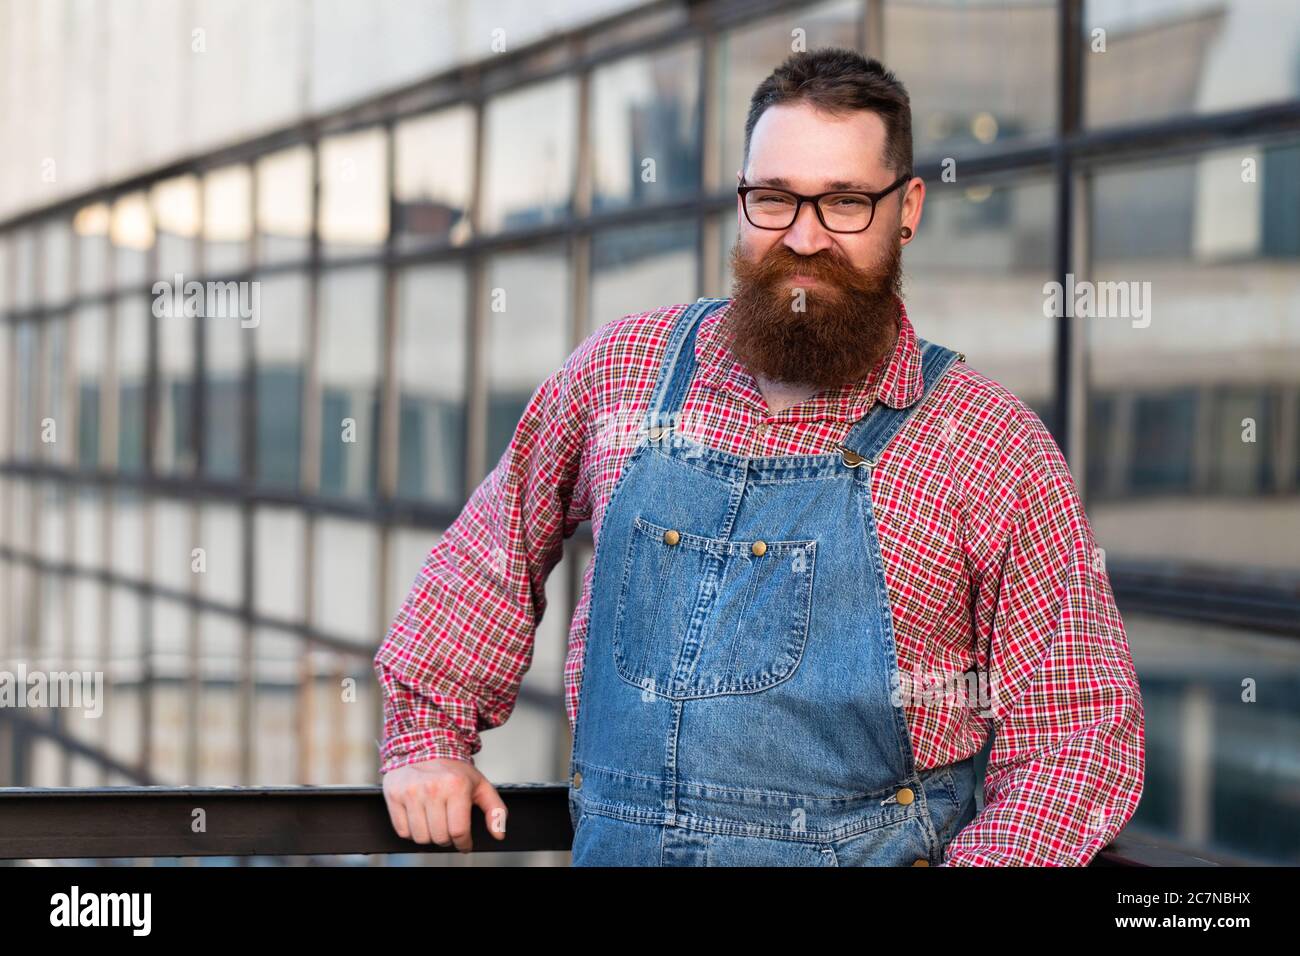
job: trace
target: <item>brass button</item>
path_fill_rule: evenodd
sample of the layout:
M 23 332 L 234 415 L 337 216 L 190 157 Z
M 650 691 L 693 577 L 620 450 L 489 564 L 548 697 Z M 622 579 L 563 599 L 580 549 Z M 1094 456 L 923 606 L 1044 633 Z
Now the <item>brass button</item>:
M 670 546 L 679 544 L 680 539 L 680 535 L 678 531 L 674 530 L 668 530 L 664 532 L 663 541 Z
M 766 552 L 767 548 L 765 542 L 761 540 L 757 540 L 752 544 L 751 549 L 752 553 L 757 556 L 761 556 Z
M 902 788 L 897 792 L 896 797 L 897 803 L 901 805 L 908 805 L 912 803 L 914 799 L 914 792 L 909 788 Z
M 927 859 L 916 859 L 912 865 L 914 867 L 927 867 L 930 865 Z
M 582 782 L 582 775 L 580 771 L 574 773 L 573 778 L 573 787 L 580 790 Z

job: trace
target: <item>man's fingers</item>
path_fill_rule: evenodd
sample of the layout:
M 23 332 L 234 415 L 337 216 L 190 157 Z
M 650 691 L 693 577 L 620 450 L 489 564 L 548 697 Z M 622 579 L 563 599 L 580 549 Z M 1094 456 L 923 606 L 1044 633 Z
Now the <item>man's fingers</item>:
M 433 843 L 440 846 L 449 846 L 449 835 L 446 814 L 446 803 L 443 798 L 427 795 L 423 802 L 423 809 Z
M 393 830 L 401 837 L 422 844 L 431 843 L 465 852 L 472 851 L 472 828 L 474 806 L 481 806 L 490 833 L 498 840 L 504 839 L 507 811 L 504 803 L 491 783 L 469 763 L 448 758 L 435 758 L 429 761 L 397 768 L 384 778 L 384 793 Z
M 505 840 L 507 821 L 507 808 L 496 790 L 484 776 L 474 793 L 475 803 L 481 808 L 484 813 L 489 833 L 497 840 Z
M 472 802 L 468 793 L 461 792 L 447 798 L 445 815 L 448 832 L 456 848 L 462 852 L 467 852 L 471 850 L 472 844 L 470 831 Z
M 398 800 L 386 795 L 385 803 L 390 816 L 390 820 L 398 836 L 404 839 L 411 839 L 411 833 L 407 821 L 407 812 L 405 806 Z
M 405 808 L 412 839 L 418 844 L 428 844 L 431 838 L 423 800 L 418 794 L 404 796 L 402 803 Z

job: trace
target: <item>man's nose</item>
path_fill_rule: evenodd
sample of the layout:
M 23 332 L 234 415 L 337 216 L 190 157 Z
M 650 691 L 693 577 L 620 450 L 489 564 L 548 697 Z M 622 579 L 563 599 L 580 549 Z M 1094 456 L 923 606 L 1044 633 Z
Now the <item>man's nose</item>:
M 805 202 L 801 205 L 795 220 L 787 230 L 783 238 L 785 245 L 797 254 L 807 256 L 831 247 L 833 243 L 830 234 L 822 225 L 813 204 Z

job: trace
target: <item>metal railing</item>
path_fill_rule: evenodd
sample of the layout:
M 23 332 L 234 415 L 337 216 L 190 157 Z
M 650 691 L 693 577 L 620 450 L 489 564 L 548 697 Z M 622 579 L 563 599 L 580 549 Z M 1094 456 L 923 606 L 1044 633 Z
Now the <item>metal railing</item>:
M 458 852 L 453 848 L 417 844 L 394 833 L 380 786 L 196 787 L 149 787 L 89 788 L 0 788 L 0 860 L 229 856 L 271 856 Z M 509 808 L 509 827 L 502 841 L 489 834 L 483 814 L 475 809 L 472 822 L 473 852 L 569 851 L 573 837 L 565 784 L 502 784 L 496 788 Z M 1215 862 L 1123 834 L 1093 859 L 1092 865 L 1132 867 L 1217 866 Z

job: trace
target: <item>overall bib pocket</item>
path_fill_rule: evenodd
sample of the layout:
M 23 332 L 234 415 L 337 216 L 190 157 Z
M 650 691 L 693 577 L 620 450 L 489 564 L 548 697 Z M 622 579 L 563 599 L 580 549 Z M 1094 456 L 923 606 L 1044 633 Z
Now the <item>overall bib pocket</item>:
M 613 658 L 619 676 L 648 694 L 675 699 L 759 692 L 788 679 L 798 667 L 808 635 L 817 540 L 766 541 L 710 538 L 662 525 L 637 514 L 630 533 L 612 636 Z

